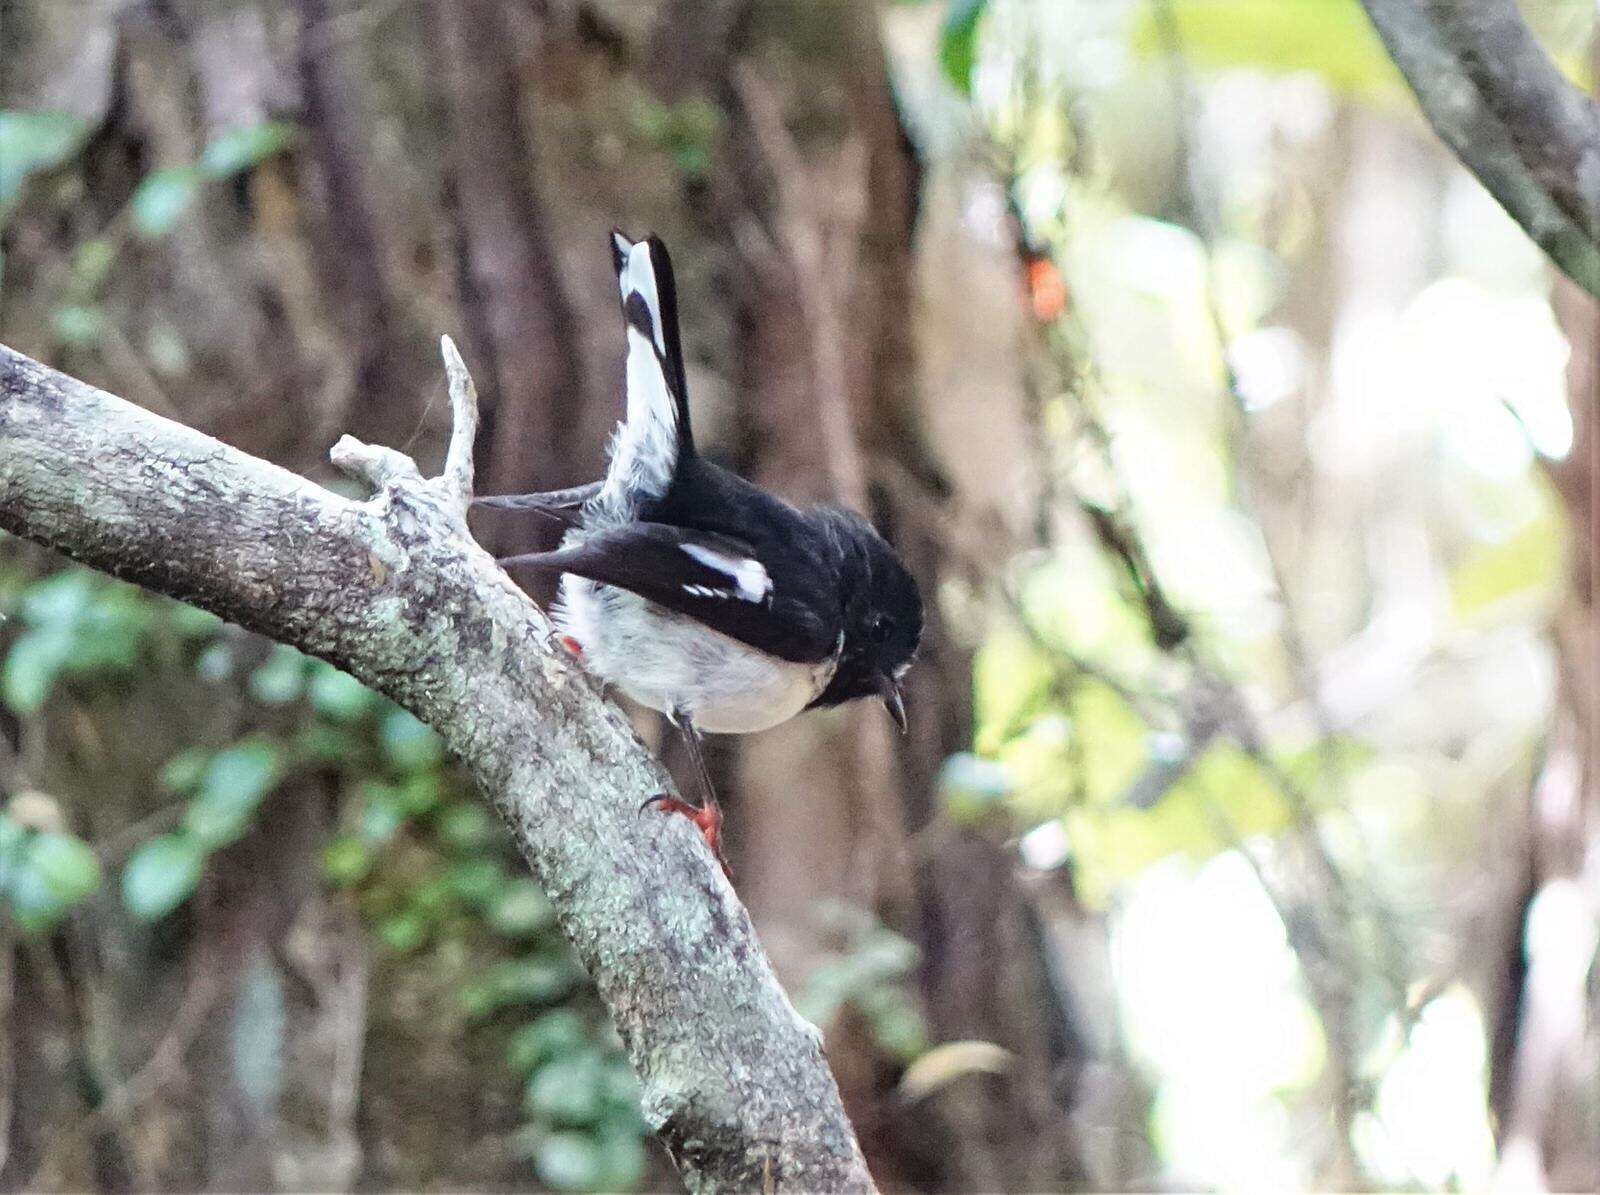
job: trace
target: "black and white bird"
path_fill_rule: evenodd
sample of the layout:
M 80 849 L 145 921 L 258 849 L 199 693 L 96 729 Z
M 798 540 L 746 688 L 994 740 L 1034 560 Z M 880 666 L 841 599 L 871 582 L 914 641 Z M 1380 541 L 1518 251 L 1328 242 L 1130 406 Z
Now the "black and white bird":
M 833 706 L 864 697 L 880 698 L 902 731 L 906 725 L 901 686 L 923 632 L 923 607 L 916 583 L 892 549 L 862 517 L 830 506 L 799 509 L 697 454 L 692 437 L 671 261 L 664 244 L 655 235 L 636 242 L 614 230 L 611 240 L 627 340 L 625 417 L 610 443 L 608 471 L 601 481 L 561 492 L 479 498 L 475 505 L 537 511 L 570 526 L 557 550 L 503 559 L 502 565 L 560 574 L 560 596 L 553 615 L 563 642 L 592 673 L 643 705 L 660 711 L 681 729 L 706 793 L 703 807 L 662 796 L 651 803 L 693 817 L 720 862 L 720 815 L 697 742 L 700 732 L 747 733 L 772 727 L 809 708 Z

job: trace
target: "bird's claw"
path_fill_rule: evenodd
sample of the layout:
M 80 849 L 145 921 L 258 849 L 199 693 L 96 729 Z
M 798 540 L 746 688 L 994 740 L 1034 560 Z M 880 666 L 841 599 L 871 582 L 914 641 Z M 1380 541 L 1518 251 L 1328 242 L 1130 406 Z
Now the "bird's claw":
M 664 813 L 675 813 L 685 815 L 699 830 L 714 858 L 727 878 L 731 881 L 731 871 L 723 854 L 721 845 L 722 813 L 719 805 L 712 803 L 699 807 L 667 793 L 659 793 L 646 800 L 640 807 L 640 814 L 653 807 Z

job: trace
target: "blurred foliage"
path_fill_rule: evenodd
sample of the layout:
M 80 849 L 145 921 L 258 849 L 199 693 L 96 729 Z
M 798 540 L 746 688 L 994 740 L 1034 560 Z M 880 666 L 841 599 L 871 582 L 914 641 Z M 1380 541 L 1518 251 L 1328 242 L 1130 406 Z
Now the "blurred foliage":
M 1040 360 L 1027 384 L 1049 512 L 997 581 L 1005 608 L 985 627 L 975 664 L 975 751 L 950 758 L 939 780 L 943 811 L 952 826 L 1015 838 L 1028 865 L 1060 876 L 1081 904 L 1109 918 L 1130 1047 L 1159 1075 L 1151 1132 L 1177 1174 L 1225 1185 L 1270 1181 L 1287 1186 L 1439 1180 L 1434 1170 L 1372 1144 L 1375 1121 L 1481 1180 L 1489 1137 L 1481 1076 L 1460 1099 L 1429 1087 L 1438 1118 L 1401 1117 L 1383 1084 L 1432 1081 L 1409 992 L 1451 980 L 1424 956 L 1443 947 L 1453 890 L 1492 858 L 1495 801 L 1530 782 L 1550 697 L 1547 646 L 1533 647 L 1563 590 L 1568 528 L 1541 464 L 1571 449 L 1560 337 L 1539 258 L 1495 210 L 1450 197 L 1443 247 L 1365 293 L 1360 283 L 1381 274 L 1350 207 L 1391 203 L 1431 220 L 1426 189 L 1385 191 L 1383 172 L 1330 165 L 1366 137 L 1389 162 L 1419 126 L 1358 0 L 1186 0 L 1096 4 L 948 5 L 937 64 L 982 130 L 983 154 L 1022 254 Z M 1325 1083 L 1353 1092 L 1313 1163 L 1273 1118 L 1325 1116 Z M 1594 14 L 1540 12 L 1540 32 L 1565 27 L 1557 52 L 1582 44 Z M 1483 1017 L 1470 1002 L 1451 1027 L 1482 1052 Z M 1279 1050 L 1252 1063 L 1248 1037 L 1280 1024 Z M 1218 1074 L 1236 1065 L 1249 1076 L 1221 1110 Z M 1215 966 L 1233 973 L 1211 993 L 1192 978 Z M 1202 1062 L 1195 1037 L 1221 1035 Z
M 686 182 L 704 182 L 712 163 L 713 149 L 723 129 L 723 116 L 720 110 L 702 96 L 691 96 L 669 103 L 650 95 L 640 95 L 632 113 L 633 130 L 645 144 L 666 153 Z
M 199 198 L 205 184 L 213 182 L 225 182 L 289 148 L 294 134 L 293 126 L 271 121 L 227 130 L 206 145 L 198 162 L 191 165 L 158 169 L 147 175 L 133 192 L 129 204 L 133 227 L 140 236 L 154 240 L 171 232 Z
M 92 130 L 88 121 L 69 113 L 0 110 L 0 229 L 4 228 L 12 211 L 19 200 L 24 184 L 31 175 L 47 171 L 72 159 L 80 149 Z
M 94 345 L 102 334 L 104 314 L 99 307 L 99 294 L 133 240 L 153 241 L 169 235 L 200 201 L 208 185 L 228 183 L 292 148 L 298 133 L 292 124 L 270 120 L 228 129 L 206 144 L 196 162 L 151 170 L 136 184 L 123 211 L 108 221 L 100 234 L 77 244 L 72 253 L 67 281 L 52 320 L 57 342 L 64 347 L 84 348 Z M 92 131 L 86 121 L 67 113 L 0 110 L 0 231 L 4 228 L 30 177 L 40 176 L 74 159 Z M 4 258 L 0 255 L 0 278 L 4 277 Z
M 873 915 L 860 907 L 833 901 L 815 909 L 816 920 L 840 940 L 838 949 L 816 966 L 795 1002 L 802 1016 L 817 1026 L 829 1026 L 847 1007 L 862 1019 L 876 1045 L 891 1059 L 907 1064 L 929 1049 L 926 1027 L 906 982 L 917 964 L 917 949 L 910 941 L 886 927 Z
M 75 567 L 34 576 L 0 545 L 0 693 L 11 712 L 34 719 L 70 709 L 78 719 L 114 719 L 127 712 L 133 676 L 186 670 L 206 687 L 255 704 L 261 711 L 235 739 L 213 746 L 190 745 L 167 759 L 138 805 L 158 811 L 145 822 L 171 827 L 143 833 L 114 876 L 121 906 L 134 922 L 159 923 L 183 907 L 205 885 L 212 856 L 251 836 L 264 805 L 287 783 L 314 773 L 339 792 L 338 830 L 322 850 L 326 883 L 349 892 L 380 948 L 397 957 L 419 956 L 452 940 L 496 959 L 461 983 L 458 999 L 468 1024 L 502 1044 L 505 1081 L 523 1086 L 523 1122 L 511 1145 L 556 1190 L 629 1190 L 642 1181 L 647 1163 L 636 1081 L 613 1030 L 558 928 L 549 902 L 510 847 L 502 827 L 451 764 L 436 733 L 328 664 L 280 645 L 259 656 L 249 642 L 211 616 Z M 43 793 L 22 792 L 0 814 L 0 896 L 11 924 L 24 935 L 47 935 L 102 888 L 103 870 L 95 839 L 77 836 L 64 825 L 68 809 Z M 280 1081 L 284 1035 L 265 1023 L 283 1016 L 275 971 L 246 988 L 250 1025 L 240 1021 L 236 1051 L 254 1090 L 270 1093 Z
M 947 79 L 964 96 L 970 96 L 972 87 L 972 74 L 976 61 L 976 50 L 979 26 L 988 0 L 955 0 L 949 6 L 939 40 L 938 55 L 940 65 Z
M 1396 85 L 1400 78 L 1358 0 L 1205 0 L 1201 2 L 1172 1 L 1171 10 L 1183 51 L 1197 65 L 1217 68 L 1252 67 L 1281 72 L 1310 71 L 1340 90 L 1365 94 Z M 1155 4 L 1139 6 L 1131 41 L 1141 54 L 1162 55 L 1169 49 Z

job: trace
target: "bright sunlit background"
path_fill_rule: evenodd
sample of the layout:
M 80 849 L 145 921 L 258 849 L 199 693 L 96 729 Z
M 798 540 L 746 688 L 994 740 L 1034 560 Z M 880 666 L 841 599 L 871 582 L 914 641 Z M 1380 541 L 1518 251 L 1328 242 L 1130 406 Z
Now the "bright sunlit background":
M 990 626 L 978 664 L 979 753 L 1004 765 L 985 782 L 1022 823 L 1021 855 L 1034 869 L 1069 868 L 1076 893 L 1109 924 L 1116 1039 L 1153 1082 L 1151 1133 L 1169 1182 L 1244 1191 L 1313 1190 L 1358 1176 L 1379 1186 L 1482 1189 L 1497 1170 L 1487 1086 L 1490 1034 L 1482 998 L 1501 999 L 1486 964 L 1506 883 L 1504 814 L 1538 775 L 1557 679 L 1548 629 L 1565 580 L 1562 505 L 1542 467 L 1572 449 L 1567 340 L 1551 303 L 1551 272 L 1540 252 L 1432 138 L 1355 4 L 1227 2 L 1162 5 L 1039 1 L 994 4 L 978 35 L 971 109 L 926 99 L 928 143 L 955 146 L 965 234 L 997 240 L 1009 218 L 1064 281 L 1064 309 L 1044 321 L 1043 422 L 1058 432 L 1042 465 L 1053 485 L 1136 521 L 1153 571 L 1194 632 L 1177 656 L 1152 646 L 1143 613 L 1087 524 L 1067 520 L 1049 546 L 1014 561 L 1006 574 L 1021 613 Z M 1213 670 L 1236 678 L 1258 745 L 1213 741 L 1192 707 L 1195 677 Z M 891 15 L 909 95 L 938 96 L 922 45 L 930 16 L 903 8 Z M 1591 959 L 1596 922 L 1593 898 L 1550 928 L 1552 952 Z M 1581 45 L 1584 5 L 1533 7 L 1562 45 Z

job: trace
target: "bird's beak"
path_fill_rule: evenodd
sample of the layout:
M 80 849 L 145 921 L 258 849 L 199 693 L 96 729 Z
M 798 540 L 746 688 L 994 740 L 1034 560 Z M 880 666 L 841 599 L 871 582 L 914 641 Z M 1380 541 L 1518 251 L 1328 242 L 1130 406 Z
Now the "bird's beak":
M 885 707 L 902 735 L 907 732 L 907 720 L 901 688 L 897 682 L 888 677 L 880 677 L 879 682 L 879 693 Z

